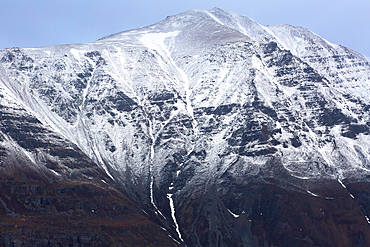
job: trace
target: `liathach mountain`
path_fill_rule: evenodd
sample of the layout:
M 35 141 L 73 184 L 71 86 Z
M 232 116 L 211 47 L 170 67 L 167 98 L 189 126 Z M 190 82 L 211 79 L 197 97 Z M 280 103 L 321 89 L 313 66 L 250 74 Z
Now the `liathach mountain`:
M 218 8 L 210 10 L 192 10 L 170 17 L 154 25 L 115 34 L 90 43 L 24 49 L 16 48 L 0 50 L 0 246 L 189 246 L 370 246 L 370 59 L 354 51 L 326 40 L 304 28 L 285 25 L 263 26 L 246 17 Z

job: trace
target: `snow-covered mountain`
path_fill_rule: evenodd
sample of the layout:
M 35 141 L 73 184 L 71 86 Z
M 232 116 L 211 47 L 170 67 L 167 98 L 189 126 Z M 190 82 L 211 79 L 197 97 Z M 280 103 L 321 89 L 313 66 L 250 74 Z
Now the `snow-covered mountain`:
M 41 182 L 45 184 L 82 183 L 91 184 L 108 193 L 119 193 L 136 206 L 132 210 L 154 224 L 152 235 L 163 241 L 161 245 L 214 246 L 370 246 L 370 196 L 369 176 L 370 172 L 370 64 L 368 58 L 349 49 L 329 42 L 306 29 L 287 25 L 263 26 L 244 16 L 217 8 L 211 10 L 190 10 L 153 25 L 112 35 L 90 43 L 25 49 L 13 48 L 0 50 L 0 173 L 4 181 Z M 9 195 L 0 196 L 6 217 L 21 217 Z M 6 241 L 2 245 L 14 243 L 18 235 L 9 230 Z

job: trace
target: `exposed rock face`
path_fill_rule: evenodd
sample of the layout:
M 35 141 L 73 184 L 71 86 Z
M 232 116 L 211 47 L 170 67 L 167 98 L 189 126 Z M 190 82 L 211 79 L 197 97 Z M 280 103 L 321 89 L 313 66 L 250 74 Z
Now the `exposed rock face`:
M 4 207 L 1 211 L 1 220 L 0 225 L 1 233 L 0 246 L 105 246 L 177 246 L 161 229 L 138 210 L 133 202 L 119 192 L 105 188 L 100 188 L 93 184 L 76 182 L 47 184 L 25 181 L 8 181 L 1 184 L 2 193 L 1 202 Z
M 210 11 L 192 10 L 166 19 L 158 24 L 113 35 L 92 43 L 27 49 L 12 48 L 0 51 L 0 174 L 3 193 L 0 197 L 2 245 L 51 245 L 77 243 L 81 245 L 168 246 L 370 246 L 369 204 L 370 146 L 370 68 L 369 59 L 349 49 L 333 44 L 302 28 L 284 25 L 264 27 L 245 17 L 217 8 Z

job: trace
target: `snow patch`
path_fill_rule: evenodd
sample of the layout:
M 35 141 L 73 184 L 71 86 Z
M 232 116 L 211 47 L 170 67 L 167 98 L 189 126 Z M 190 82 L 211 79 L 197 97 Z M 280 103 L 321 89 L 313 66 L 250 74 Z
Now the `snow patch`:
M 37 164 L 34 158 L 33 157 L 32 153 L 29 152 L 22 148 L 23 153 L 29 158 L 30 161 L 31 159 L 32 163 L 34 163 L 36 166 Z
M 140 40 L 144 45 L 150 49 L 156 50 L 160 52 L 161 51 L 162 51 L 166 52 L 167 48 L 164 42 L 166 38 L 173 38 L 177 36 L 180 32 L 181 31 L 172 31 L 174 32 L 160 33 L 144 33 Z
M 154 180 L 153 176 L 151 176 L 150 187 L 150 197 L 151 203 L 155 209 L 155 213 L 158 214 L 160 214 L 163 218 L 167 219 L 166 218 L 158 208 L 155 203 L 154 201 L 153 186 Z
M 320 197 L 320 196 L 311 192 L 307 190 L 307 193 L 315 197 Z
M 62 176 L 60 174 L 52 169 L 49 168 L 49 172 L 50 171 L 56 175 L 58 176 Z
M 72 55 L 73 55 L 76 60 L 80 60 L 81 59 L 80 55 L 81 57 L 81 54 L 87 53 L 86 52 L 85 50 L 79 50 L 72 48 L 70 51 Z
M 245 28 L 238 22 L 237 23 L 237 24 L 239 28 L 242 32 L 244 34 L 248 36 L 248 34 Z
M 368 224 L 370 224 L 370 222 L 369 218 L 365 215 L 365 217 L 367 221 Z
M 291 50 L 288 47 L 276 34 L 269 28 L 260 24 L 257 24 L 262 28 L 270 35 L 274 37 L 277 42 L 282 46 L 283 46 L 284 49 L 289 50 Z
M 296 178 L 304 180 L 308 180 L 312 178 L 308 177 L 301 177 L 296 175 L 290 174 L 291 176 Z M 285 169 L 286 169 L 290 172 L 294 172 L 290 170 L 285 167 Z
M 241 215 L 234 214 L 231 210 L 227 209 L 230 214 L 235 218 L 237 218 Z
M 222 25 L 224 25 L 217 17 L 208 11 L 203 11 L 206 13 L 213 19 L 217 22 Z
M 339 179 L 337 179 L 339 183 L 340 183 L 342 187 L 346 189 L 346 187 L 342 181 L 338 178 Z
M 175 225 L 175 228 L 179 238 L 183 243 L 184 241 L 182 238 L 182 237 L 177 220 L 175 214 L 175 208 L 174 203 L 172 198 L 173 194 L 167 194 L 167 198 L 169 199 L 170 204 L 171 214 L 173 221 Z

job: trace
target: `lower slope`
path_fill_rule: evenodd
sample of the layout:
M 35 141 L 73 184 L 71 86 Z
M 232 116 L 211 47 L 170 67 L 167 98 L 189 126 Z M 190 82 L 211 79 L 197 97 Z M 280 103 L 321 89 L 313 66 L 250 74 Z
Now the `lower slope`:
M 0 209 L 0 246 L 178 246 L 163 229 L 146 216 L 114 180 L 113 180 L 75 145 L 40 122 L 34 115 L 12 100 L 4 92 L 0 91 Z

